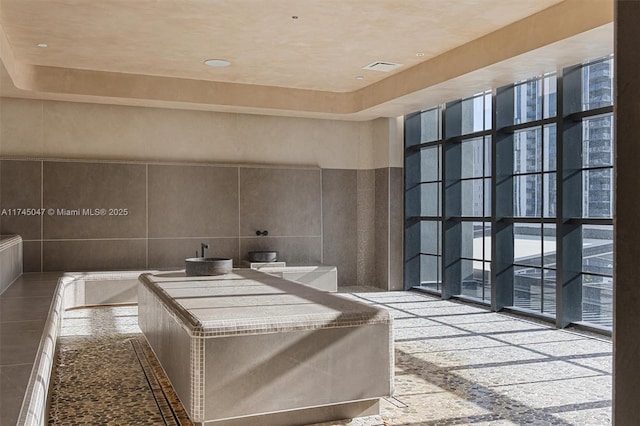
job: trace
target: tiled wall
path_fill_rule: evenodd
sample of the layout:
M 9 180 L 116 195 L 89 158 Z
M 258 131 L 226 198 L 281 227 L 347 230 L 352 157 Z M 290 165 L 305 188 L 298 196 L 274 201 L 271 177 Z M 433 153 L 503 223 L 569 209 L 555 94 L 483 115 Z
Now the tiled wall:
M 278 250 L 283 260 L 295 264 L 321 263 L 322 257 L 321 206 L 321 173 L 320 169 L 268 168 L 104 162 L 38 161 L 2 160 L 0 164 L 0 209 L 46 209 L 42 216 L 0 215 L 0 230 L 22 235 L 25 241 L 25 271 L 78 270 L 104 270 L 146 268 L 164 268 L 180 266 L 185 257 L 194 256 L 202 241 L 210 244 L 209 255 L 231 257 L 238 265 L 250 249 L 265 248 Z M 106 215 L 86 215 L 82 209 L 107 209 Z M 80 210 L 80 215 L 61 215 L 61 209 Z M 256 237 L 255 230 L 269 230 L 269 237 Z M 110 215 L 124 212 L 110 209 L 127 209 L 126 215 Z
M 376 194 L 375 201 L 375 258 L 377 286 L 389 290 L 403 290 L 402 282 L 403 272 L 403 183 L 403 168 L 381 168 L 375 170 L 375 190 Z
M 402 210 L 402 202 L 389 210 L 389 197 L 402 193 L 400 185 L 397 191 L 390 191 L 389 183 L 397 170 L 401 170 L 398 184 L 402 184 L 401 169 L 362 170 L 212 165 L 4 159 L 0 161 L 0 209 L 44 209 L 44 215 L 0 215 L 0 234 L 20 234 L 24 239 L 24 271 L 70 271 L 169 268 L 181 267 L 185 257 L 194 256 L 202 241 L 209 244 L 208 256 L 232 257 L 238 266 L 251 250 L 278 250 L 281 259 L 292 265 L 325 264 L 338 266 L 339 285 L 374 285 L 384 288 L 393 288 L 393 282 L 402 283 L 402 277 L 391 276 L 390 249 L 402 251 L 402 226 L 396 230 L 401 242 L 397 246 L 389 239 L 390 211 Z M 106 209 L 106 215 L 87 215 L 82 209 Z M 79 215 L 61 215 L 63 209 L 80 211 Z M 256 237 L 256 230 L 269 230 L 268 237 Z M 110 215 L 124 212 L 110 209 L 127 209 L 126 216 Z

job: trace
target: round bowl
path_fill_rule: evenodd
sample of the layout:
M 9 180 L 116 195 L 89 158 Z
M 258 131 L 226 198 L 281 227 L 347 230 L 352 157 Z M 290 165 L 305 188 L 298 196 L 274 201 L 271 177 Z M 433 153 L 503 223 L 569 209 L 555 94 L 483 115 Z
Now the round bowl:
M 278 251 L 250 251 L 248 254 L 248 258 L 250 262 L 263 262 L 267 263 L 272 262 L 276 262 L 278 257 Z
M 230 273 L 232 269 L 233 265 L 232 259 L 224 258 L 206 258 L 198 257 L 196 258 L 189 258 L 185 259 L 185 271 L 187 276 L 198 276 L 221 275 Z

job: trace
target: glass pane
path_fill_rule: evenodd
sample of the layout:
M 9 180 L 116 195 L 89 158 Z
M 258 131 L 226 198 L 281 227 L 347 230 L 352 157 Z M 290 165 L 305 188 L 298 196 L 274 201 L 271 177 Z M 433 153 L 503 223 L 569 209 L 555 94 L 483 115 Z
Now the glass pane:
M 474 222 L 460 222 L 460 256 L 467 258 L 474 258 Z
M 420 232 L 421 222 L 414 222 L 405 226 L 404 239 L 404 243 L 405 247 L 404 252 L 404 259 L 406 263 L 411 262 L 411 260 L 418 257 L 421 251 L 421 239 Z
M 556 173 L 547 173 L 543 175 L 543 186 L 542 191 L 544 199 L 543 200 L 543 217 L 550 218 L 556 217 L 557 200 L 556 195 Z
M 488 179 L 484 179 L 484 216 L 487 217 L 491 216 L 491 180 L 489 177 Z
M 613 276 L 613 225 L 582 225 L 582 268 L 583 272 L 594 273 Z
M 556 159 L 557 155 L 556 142 L 556 125 L 548 125 L 543 127 L 543 147 L 544 145 L 543 154 L 543 171 L 556 171 Z
M 421 203 L 420 216 L 440 216 L 441 212 L 440 183 L 432 183 L 428 184 L 420 184 Z
M 613 105 L 613 59 L 599 62 L 583 66 L 582 81 L 582 88 L 583 110 L 593 109 Z
M 410 147 L 419 144 L 420 142 L 419 124 L 421 119 L 420 114 L 413 114 L 405 116 L 404 131 L 405 129 L 405 147 Z
M 543 275 L 543 285 L 542 312 L 549 315 L 556 316 L 556 270 L 547 270 L 545 269 L 542 271 Z
M 533 175 L 515 176 L 513 180 L 514 188 L 514 217 L 540 217 L 542 201 L 541 198 L 542 193 L 541 184 L 542 182 L 541 175 Z
M 407 151 L 405 155 L 405 185 L 406 190 L 418 184 L 421 180 L 421 172 L 420 168 L 421 158 L 422 154 L 421 151 Z
M 491 299 L 491 263 L 489 262 L 484 262 L 483 272 L 484 276 L 484 300 L 490 303 Z
M 461 262 L 461 275 L 462 279 L 461 286 L 461 295 L 482 300 L 483 296 L 484 280 L 483 261 L 466 260 L 462 259 Z
M 487 261 L 491 261 L 492 257 L 491 252 L 491 222 L 484 222 L 484 260 Z
M 492 92 L 489 92 L 485 94 L 484 98 L 484 102 L 485 114 L 484 112 L 485 124 L 484 128 L 485 130 L 493 128 L 492 127 Z
M 469 217 L 483 217 L 484 207 L 483 179 L 473 179 L 471 180 L 465 180 L 461 182 L 461 202 L 462 216 Z
M 542 293 L 541 282 L 541 269 L 528 267 L 514 267 L 514 306 L 522 309 L 526 309 L 534 311 L 541 312 Z
M 421 135 L 420 139 L 421 143 L 425 143 L 440 140 L 440 108 L 434 108 L 421 112 Z
M 420 287 L 422 287 L 434 291 L 440 291 L 441 281 L 440 261 L 440 257 L 438 256 L 421 255 L 420 260 L 421 265 L 420 270 Z
M 543 266 L 555 269 L 556 267 L 556 224 L 543 224 Z
M 441 180 L 440 157 L 440 145 L 435 147 L 425 148 L 420 151 L 421 161 L 420 159 L 421 181 L 423 182 L 436 181 Z
M 583 170 L 583 217 L 592 218 L 612 218 L 614 211 L 614 204 L 613 169 L 604 169 L 600 170 Z
M 544 109 L 543 114 L 543 118 L 555 117 L 557 112 L 557 79 L 555 73 L 554 74 L 547 76 L 543 79 L 544 91 L 543 107 Z
M 440 195 L 440 183 L 430 183 L 428 184 L 419 184 L 409 189 L 405 192 L 406 200 L 406 213 L 407 217 L 416 216 L 436 217 L 440 215 L 441 207 Z
M 483 177 L 484 173 L 484 166 L 485 162 L 484 155 L 484 143 L 483 138 L 474 138 L 461 142 L 461 178 Z
M 541 262 L 542 250 L 542 240 L 541 238 L 542 224 L 514 224 L 514 263 L 524 265 L 529 265 L 539 267 L 543 264 Z
M 518 124 L 542 119 L 542 85 L 539 79 L 525 82 L 514 87 L 514 124 Z
M 490 258 L 490 227 L 485 227 L 484 222 L 461 222 L 461 249 L 460 253 L 461 257 L 471 258 L 473 259 L 482 260 Z
M 514 137 L 514 173 L 525 173 L 541 171 L 542 161 L 542 132 L 540 127 L 515 132 Z
M 440 222 L 436 221 L 422 221 L 420 224 L 420 252 L 424 254 L 438 255 L 441 254 L 440 249 L 441 245 L 440 243 L 441 237 L 440 226 Z
M 431 147 L 408 153 L 405 158 L 406 166 L 406 178 L 407 188 L 422 182 L 431 182 L 441 180 L 440 154 L 441 150 L 440 145 Z
M 613 115 L 599 117 L 583 120 L 583 167 L 613 166 L 613 136 L 614 124 Z
M 480 95 L 474 97 L 462 100 L 461 109 L 462 107 L 462 135 L 468 134 L 484 130 L 484 96 Z
M 485 230 L 483 222 L 473 222 L 473 258 L 482 260 L 485 259 Z
M 490 177 L 492 173 L 491 168 L 491 138 L 492 137 L 488 136 L 484 138 L 484 176 L 486 177 Z
M 583 321 L 607 328 L 611 329 L 613 324 L 613 278 L 596 276 L 586 274 L 582 274 L 582 315 Z

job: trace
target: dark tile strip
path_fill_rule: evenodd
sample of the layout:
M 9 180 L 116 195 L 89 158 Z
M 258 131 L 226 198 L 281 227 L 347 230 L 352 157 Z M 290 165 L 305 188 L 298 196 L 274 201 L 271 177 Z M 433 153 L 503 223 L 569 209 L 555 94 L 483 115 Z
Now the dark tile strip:
M 152 350 L 148 344 L 144 335 L 140 335 L 137 339 L 137 343 L 149 367 L 148 374 L 152 374 L 156 379 L 162 392 L 164 398 L 167 402 L 178 425 L 183 426 L 192 426 L 194 425 L 187 413 L 182 403 L 175 392 L 169 380 Z
M 163 418 L 165 426 L 175 426 L 180 425 L 174 415 L 170 405 L 166 398 L 158 381 L 141 349 L 140 344 L 137 339 L 130 339 L 130 343 L 140 365 L 140 367 L 146 379 L 153 396 L 158 407 L 159 411 Z

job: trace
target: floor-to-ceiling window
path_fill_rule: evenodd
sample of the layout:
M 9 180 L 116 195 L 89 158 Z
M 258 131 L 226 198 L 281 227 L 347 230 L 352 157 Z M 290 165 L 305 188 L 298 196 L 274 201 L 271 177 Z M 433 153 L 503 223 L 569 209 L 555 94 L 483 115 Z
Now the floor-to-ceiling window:
M 476 301 L 488 303 L 491 297 L 491 276 L 490 272 L 491 248 L 491 188 L 492 92 L 486 91 L 464 99 L 447 103 L 444 111 L 446 116 L 444 145 L 445 159 L 445 196 L 443 226 L 445 230 L 444 243 L 446 250 L 444 257 L 444 266 L 448 284 L 445 290 L 446 295 L 472 299 Z
M 513 308 L 554 317 L 556 312 L 556 219 L 557 203 L 556 190 L 557 128 L 556 124 L 557 106 L 556 74 L 549 74 L 517 83 L 502 93 L 513 98 L 513 119 L 509 126 L 499 129 L 512 135 L 507 143 L 512 145 L 513 156 L 512 181 L 513 208 L 511 212 L 506 211 L 504 216 L 511 219 L 513 236 Z
M 554 320 L 561 328 L 573 322 L 610 331 L 612 314 L 613 194 L 613 127 L 612 58 L 606 57 L 541 75 L 408 115 L 405 128 L 406 217 L 405 236 L 405 288 L 416 288 L 491 305 L 494 310 L 509 309 Z
M 613 163 L 614 118 L 613 113 L 613 58 L 603 58 L 585 64 L 570 71 L 581 81 L 581 96 L 571 104 L 581 106 L 568 112 L 581 132 L 576 131 L 576 141 L 570 141 L 581 154 L 581 162 L 577 164 L 572 161 L 570 168 L 580 176 L 576 179 L 575 186 L 581 184 L 581 200 L 574 200 L 578 207 L 571 212 L 570 222 L 580 226 L 581 248 L 580 276 L 582 301 L 581 306 L 582 322 L 608 328 L 612 326 L 613 274 L 613 216 L 614 212 Z
M 441 109 L 437 107 L 406 116 L 405 133 L 406 148 L 405 165 L 405 186 L 406 190 L 405 205 L 407 224 L 405 231 L 405 271 L 412 276 L 413 285 L 428 290 L 439 293 L 441 289 L 442 277 L 441 259 L 442 251 L 441 227 L 442 215 L 442 170 Z

